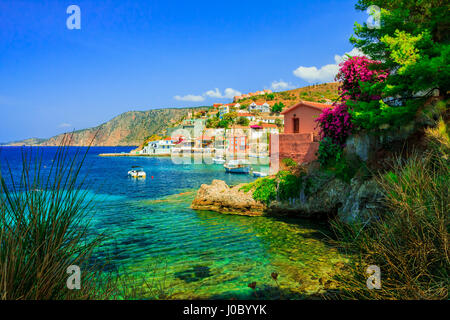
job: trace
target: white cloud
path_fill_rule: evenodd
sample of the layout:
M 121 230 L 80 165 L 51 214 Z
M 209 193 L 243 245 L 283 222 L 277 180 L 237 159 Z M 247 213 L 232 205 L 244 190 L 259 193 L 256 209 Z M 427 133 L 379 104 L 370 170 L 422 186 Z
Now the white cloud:
M 353 56 L 362 56 L 364 55 L 359 49 L 355 48 L 341 56 L 336 54 L 334 57 L 335 64 L 328 64 L 318 68 L 314 66 L 312 67 L 307 67 L 301 66 L 293 71 L 294 75 L 309 82 L 319 81 L 324 82 L 333 81 L 335 77 L 339 70 L 339 64 L 347 59 L 349 57 L 346 55 Z
M 234 98 L 234 96 L 238 96 L 242 95 L 242 93 L 234 89 L 230 88 L 226 88 L 224 94 L 223 98 Z
M 210 90 L 204 93 L 204 97 L 205 96 L 212 98 L 222 98 L 222 94 L 220 92 L 218 88 L 215 88 L 215 90 Z
M 210 90 L 205 93 L 203 95 L 211 98 L 230 99 L 234 98 L 234 96 L 238 96 L 242 94 L 242 93 L 234 89 L 230 88 L 226 88 L 224 92 L 224 94 L 222 94 L 218 88 L 213 89 L 215 90 Z
M 202 96 L 189 94 L 184 96 L 180 96 L 178 95 L 173 98 L 177 100 L 180 101 L 184 101 L 199 102 L 203 101 L 206 99 Z
M 340 56 L 336 54 L 334 58 L 337 65 L 346 60 L 347 60 L 348 56 L 352 56 L 350 57 L 357 56 L 364 56 L 364 53 L 358 49 L 357 48 L 353 48 L 350 52 L 345 53 L 344 55 Z
M 62 123 L 57 127 L 62 128 L 68 128 L 73 126 L 69 123 Z
M 289 83 L 282 80 L 278 81 L 273 81 L 271 85 L 271 89 L 275 91 L 281 91 L 285 90 L 294 89 L 295 87 L 295 86 Z
M 177 96 L 173 97 L 177 100 L 182 101 L 187 101 L 198 102 L 203 101 L 207 98 L 224 99 L 231 99 L 235 97 L 233 96 L 237 96 L 241 95 L 241 92 L 231 88 L 227 88 L 225 89 L 223 95 L 221 92 L 218 88 L 213 89 L 215 90 L 210 90 L 206 92 L 202 95 L 195 95 L 191 94 L 183 96 Z

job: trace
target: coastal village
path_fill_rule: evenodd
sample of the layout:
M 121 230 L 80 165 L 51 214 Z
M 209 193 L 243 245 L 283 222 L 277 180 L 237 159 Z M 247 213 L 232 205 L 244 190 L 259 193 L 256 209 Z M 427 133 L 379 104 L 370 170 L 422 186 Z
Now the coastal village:
M 152 303 L 163 299 L 162 312 L 177 319 L 183 316 L 254 316 L 278 318 L 277 310 L 288 311 L 265 300 L 367 300 L 382 301 L 405 300 L 448 300 L 450 273 L 450 80 L 449 1 L 386 1 L 356 0 L 357 16 L 351 13 L 344 2 L 264 4 L 245 6 L 192 4 L 120 3 L 120 10 L 106 10 L 116 6 L 82 5 L 89 18 L 84 20 L 83 31 L 61 36 L 63 14 L 61 4 L 28 5 L 16 0 L 4 6 L 7 30 L 2 58 L 6 75 L 0 95 L 4 138 L 68 131 L 46 139 L 36 138 L 0 143 L 0 300 L 144 300 Z M 73 127 L 122 110 L 124 104 L 150 103 L 157 105 L 175 100 L 190 105 L 127 111 L 95 127 L 73 131 Z M 294 76 L 307 82 L 336 80 L 295 89 Z M 352 51 L 343 42 L 354 16 L 356 20 L 350 40 Z M 179 302 L 172 309 L 166 300 L 192 300 L 182 309 Z M 208 300 L 226 301 L 227 311 L 221 310 Z M 75 9 L 65 24 L 71 30 L 71 22 L 78 15 Z M 304 305 L 289 303 L 296 316 Z M 327 309 L 336 314 L 338 303 Z M 251 9 L 251 19 L 241 18 Z M 271 81 L 270 90 L 260 88 Z
M 149 156 L 201 155 L 205 162 L 218 163 L 224 163 L 228 160 L 239 159 L 250 160 L 252 164 L 270 165 L 276 168 L 282 159 L 290 158 L 299 163 L 309 162 L 316 159 L 316 153 L 319 145 L 317 125 L 315 121 L 324 109 L 333 107 L 332 100 L 322 97 L 308 100 L 321 100 L 322 102 L 307 101 L 301 99 L 309 96 L 304 94 L 274 93 L 270 90 L 264 90 L 233 97 L 233 103 L 216 103 L 207 108 L 192 109 L 184 118 L 170 126 L 165 133 L 147 138 L 141 147 L 131 152 L 132 155 Z M 330 86 L 334 83 L 316 86 Z M 276 99 L 277 95 L 285 100 Z

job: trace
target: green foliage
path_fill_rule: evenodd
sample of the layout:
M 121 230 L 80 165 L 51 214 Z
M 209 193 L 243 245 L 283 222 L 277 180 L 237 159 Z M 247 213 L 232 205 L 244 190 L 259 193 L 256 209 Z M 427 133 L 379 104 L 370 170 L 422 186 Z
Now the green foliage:
M 218 128 L 220 120 L 218 117 L 211 117 L 213 118 L 208 118 L 206 121 L 206 127 L 209 128 Z
M 88 231 L 87 218 L 92 207 L 85 183 L 85 177 L 78 177 L 86 155 L 80 154 L 69 156 L 67 145 L 71 139 L 64 135 L 63 145 L 56 150 L 50 172 L 44 169 L 42 154 L 35 151 L 23 151 L 20 179 L 15 180 L 11 169 L 2 167 L 0 171 L 0 300 L 19 300 L 104 299 L 103 294 L 109 294 L 108 289 L 97 287 L 100 272 L 94 270 L 100 266 L 91 264 L 93 250 L 101 244 L 103 237 L 96 237 L 91 240 L 87 240 Z M 68 290 L 66 286 L 67 275 L 66 271 L 69 265 L 79 265 L 83 271 L 81 290 Z
M 355 24 L 355 35 L 350 40 L 354 45 L 370 57 L 383 62 L 379 67 L 391 71 L 389 76 L 382 84 L 364 87 L 362 92 L 381 92 L 383 100 L 367 102 L 356 101 L 350 106 L 353 110 L 352 118 L 359 119 L 358 124 L 365 128 L 376 130 L 399 126 L 408 123 L 413 120 L 418 110 L 424 103 L 433 90 L 437 89 L 442 96 L 446 96 L 450 88 L 450 50 L 448 24 L 449 3 L 441 0 L 418 1 L 401 0 L 397 1 L 381 0 L 358 0 L 357 9 L 365 12 L 370 5 L 376 5 L 381 8 L 381 21 L 380 28 L 370 28 L 365 22 L 363 25 Z
M 286 100 L 295 100 L 295 96 L 290 93 L 290 92 L 285 91 L 283 92 L 279 92 L 278 94 L 281 99 Z
M 269 93 L 271 94 L 266 94 L 266 100 L 270 101 L 274 100 L 275 96 L 273 93 Z
M 342 148 L 338 145 L 333 143 L 331 138 L 330 137 L 326 137 L 320 141 L 318 152 L 318 160 L 322 167 L 327 167 L 334 164 L 340 160 L 342 156 Z
M 367 169 L 364 163 L 359 159 L 349 159 L 344 156 L 339 156 L 334 163 L 326 169 L 333 174 L 337 178 L 349 184 L 351 180 L 361 168 Z M 363 174 L 369 175 L 371 174 L 366 172 Z
M 302 186 L 302 181 L 301 176 L 297 176 L 288 171 L 280 171 L 277 175 L 277 179 L 279 183 L 278 186 L 278 196 L 280 200 L 287 200 L 291 198 L 297 198 L 300 194 Z
M 235 123 L 235 122 L 238 117 L 238 113 L 236 112 L 230 112 L 224 115 L 223 116 L 223 120 L 228 121 L 230 123 Z
M 349 265 L 347 271 L 339 275 L 336 279 L 341 290 L 340 296 L 355 299 L 381 299 L 385 300 L 398 299 L 448 299 L 448 280 L 450 276 L 450 255 L 448 247 L 448 233 L 450 229 L 448 215 L 450 208 L 450 168 L 448 158 L 448 147 L 438 142 L 447 140 L 436 131 L 432 135 L 427 132 L 427 139 L 435 140 L 436 144 L 425 153 L 414 153 L 405 160 L 400 158 L 395 159 L 390 172 L 378 177 L 378 183 L 385 195 L 387 210 L 371 217 L 370 224 L 364 221 L 351 225 L 336 221 L 333 225 L 338 239 L 338 245 L 358 259 Z M 368 265 L 377 265 L 382 271 L 382 287 L 378 290 L 369 290 L 364 286 L 367 276 L 366 269 Z
M 282 163 L 287 167 L 292 167 L 292 168 L 297 166 L 298 165 L 293 159 L 289 158 L 284 158 L 283 160 L 282 158 Z
M 293 197 L 297 197 L 300 193 L 302 184 L 301 176 L 297 176 L 288 171 L 279 171 L 275 177 L 268 177 L 260 178 L 251 183 L 244 185 L 240 190 L 247 192 L 253 189 L 253 198 L 256 200 L 268 205 L 277 199 L 277 192 L 278 194 L 278 199 L 282 200 L 287 200 Z
M 228 128 L 230 124 L 230 121 L 228 121 L 224 119 L 223 119 L 219 121 L 217 125 L 217 128 Z
M 285 107 L 285 106 L 282 102 L 278 102 L 276 103 L 272 106 L 271 111 L 274 113 L 278 113 L 282 112 Z
M 268 205 L 273 201 L 276 200 L 277 191 L 277 187 L 276 178 L 265 177 L 264 178 L 260 178 L 249 184 L 245 185 L 241 188 L 244 192 L 248 192 L 253 189 L 253 198 L 257 201 L 259 201 Z
M 244 126 L 248 126 L 250 122 L 248 119 L 249 118 L 243 117 L 239 117 L 237 121 L 237 124 Z
M 396 30 L 394 37 L 388 35 L 384 35 L 380 40 L 387 45 L 391 53 L 390 55 L 394 62 L 402 66 L 398 71 L 400 73 L 404 72 L 408 66 L 415 64 L 420 57 L 419 51 L 416 47 L 417 42 L 423 38 L 424 32 L 415 37 L 410 34 L 403 31 Z
M 321 141 L 319 145 L 318 156 L 318 160 L 324 170 L 332 174 L 337 178 L 345 182 L 349 183 L 350 181 L 361 168 L 361 167 L 366 165 L 357 157 L 350 158 L 344 154 L 343 149 L 339 145 L 333 144 L 330 138 L 326 137 Z M 367 172 L 362 174 L 367 176 Z

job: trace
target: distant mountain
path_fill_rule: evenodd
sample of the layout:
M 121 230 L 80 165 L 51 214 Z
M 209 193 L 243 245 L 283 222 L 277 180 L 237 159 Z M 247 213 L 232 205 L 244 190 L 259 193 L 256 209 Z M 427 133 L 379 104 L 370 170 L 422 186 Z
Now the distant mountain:
M 178 121 L 186 115 L 193 108 L 187 109 L 171 108 L 173 109 L 157 109 L 146 111 L 132 111 L 124 113 L 116 117 L 111 120 L 96 127 L 73 132 L 72 142 L 70 144 L 74 146 L 87 146 L 93 139 L 93 146 L 139 146 L 145 138 L 154 134 L 163 134 L 169 125 Z M 11 143 L 6 145 L 27 145 L 50 146 L 58 146 L 64 134 L 62 134 L 48 139 L 29 139 Z
M 20 141 L 16 141 L 5 143 L 0 143 L 0 146 L 4 145 L 11 146 L 18 146 L 27 145 L 25 146 L 33 145 L 37 145 L 47 140 L 45 139 L 33 138 L 29 138 L 31 139 L 28 139 Z

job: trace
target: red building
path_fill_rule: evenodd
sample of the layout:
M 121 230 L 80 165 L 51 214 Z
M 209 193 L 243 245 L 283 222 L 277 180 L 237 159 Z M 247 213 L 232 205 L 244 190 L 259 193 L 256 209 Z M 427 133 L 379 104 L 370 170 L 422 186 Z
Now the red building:
M 284 133 L 278 134 L 278 145 L 279 159 L 280 161 L 285 158 L 290 158 L 301 164 L 316 160 L 316 154 L 319 145 L 317 137 L 318 137 L 318 131 L 317 124 L 315 121 L 325 108 L 332 108 L 332 105 L 306 101 L 302 101 L 297 104 L 285 110 L 281 113 L 284 117 Z M 272 135 L 272 140 L 277 138 Z

